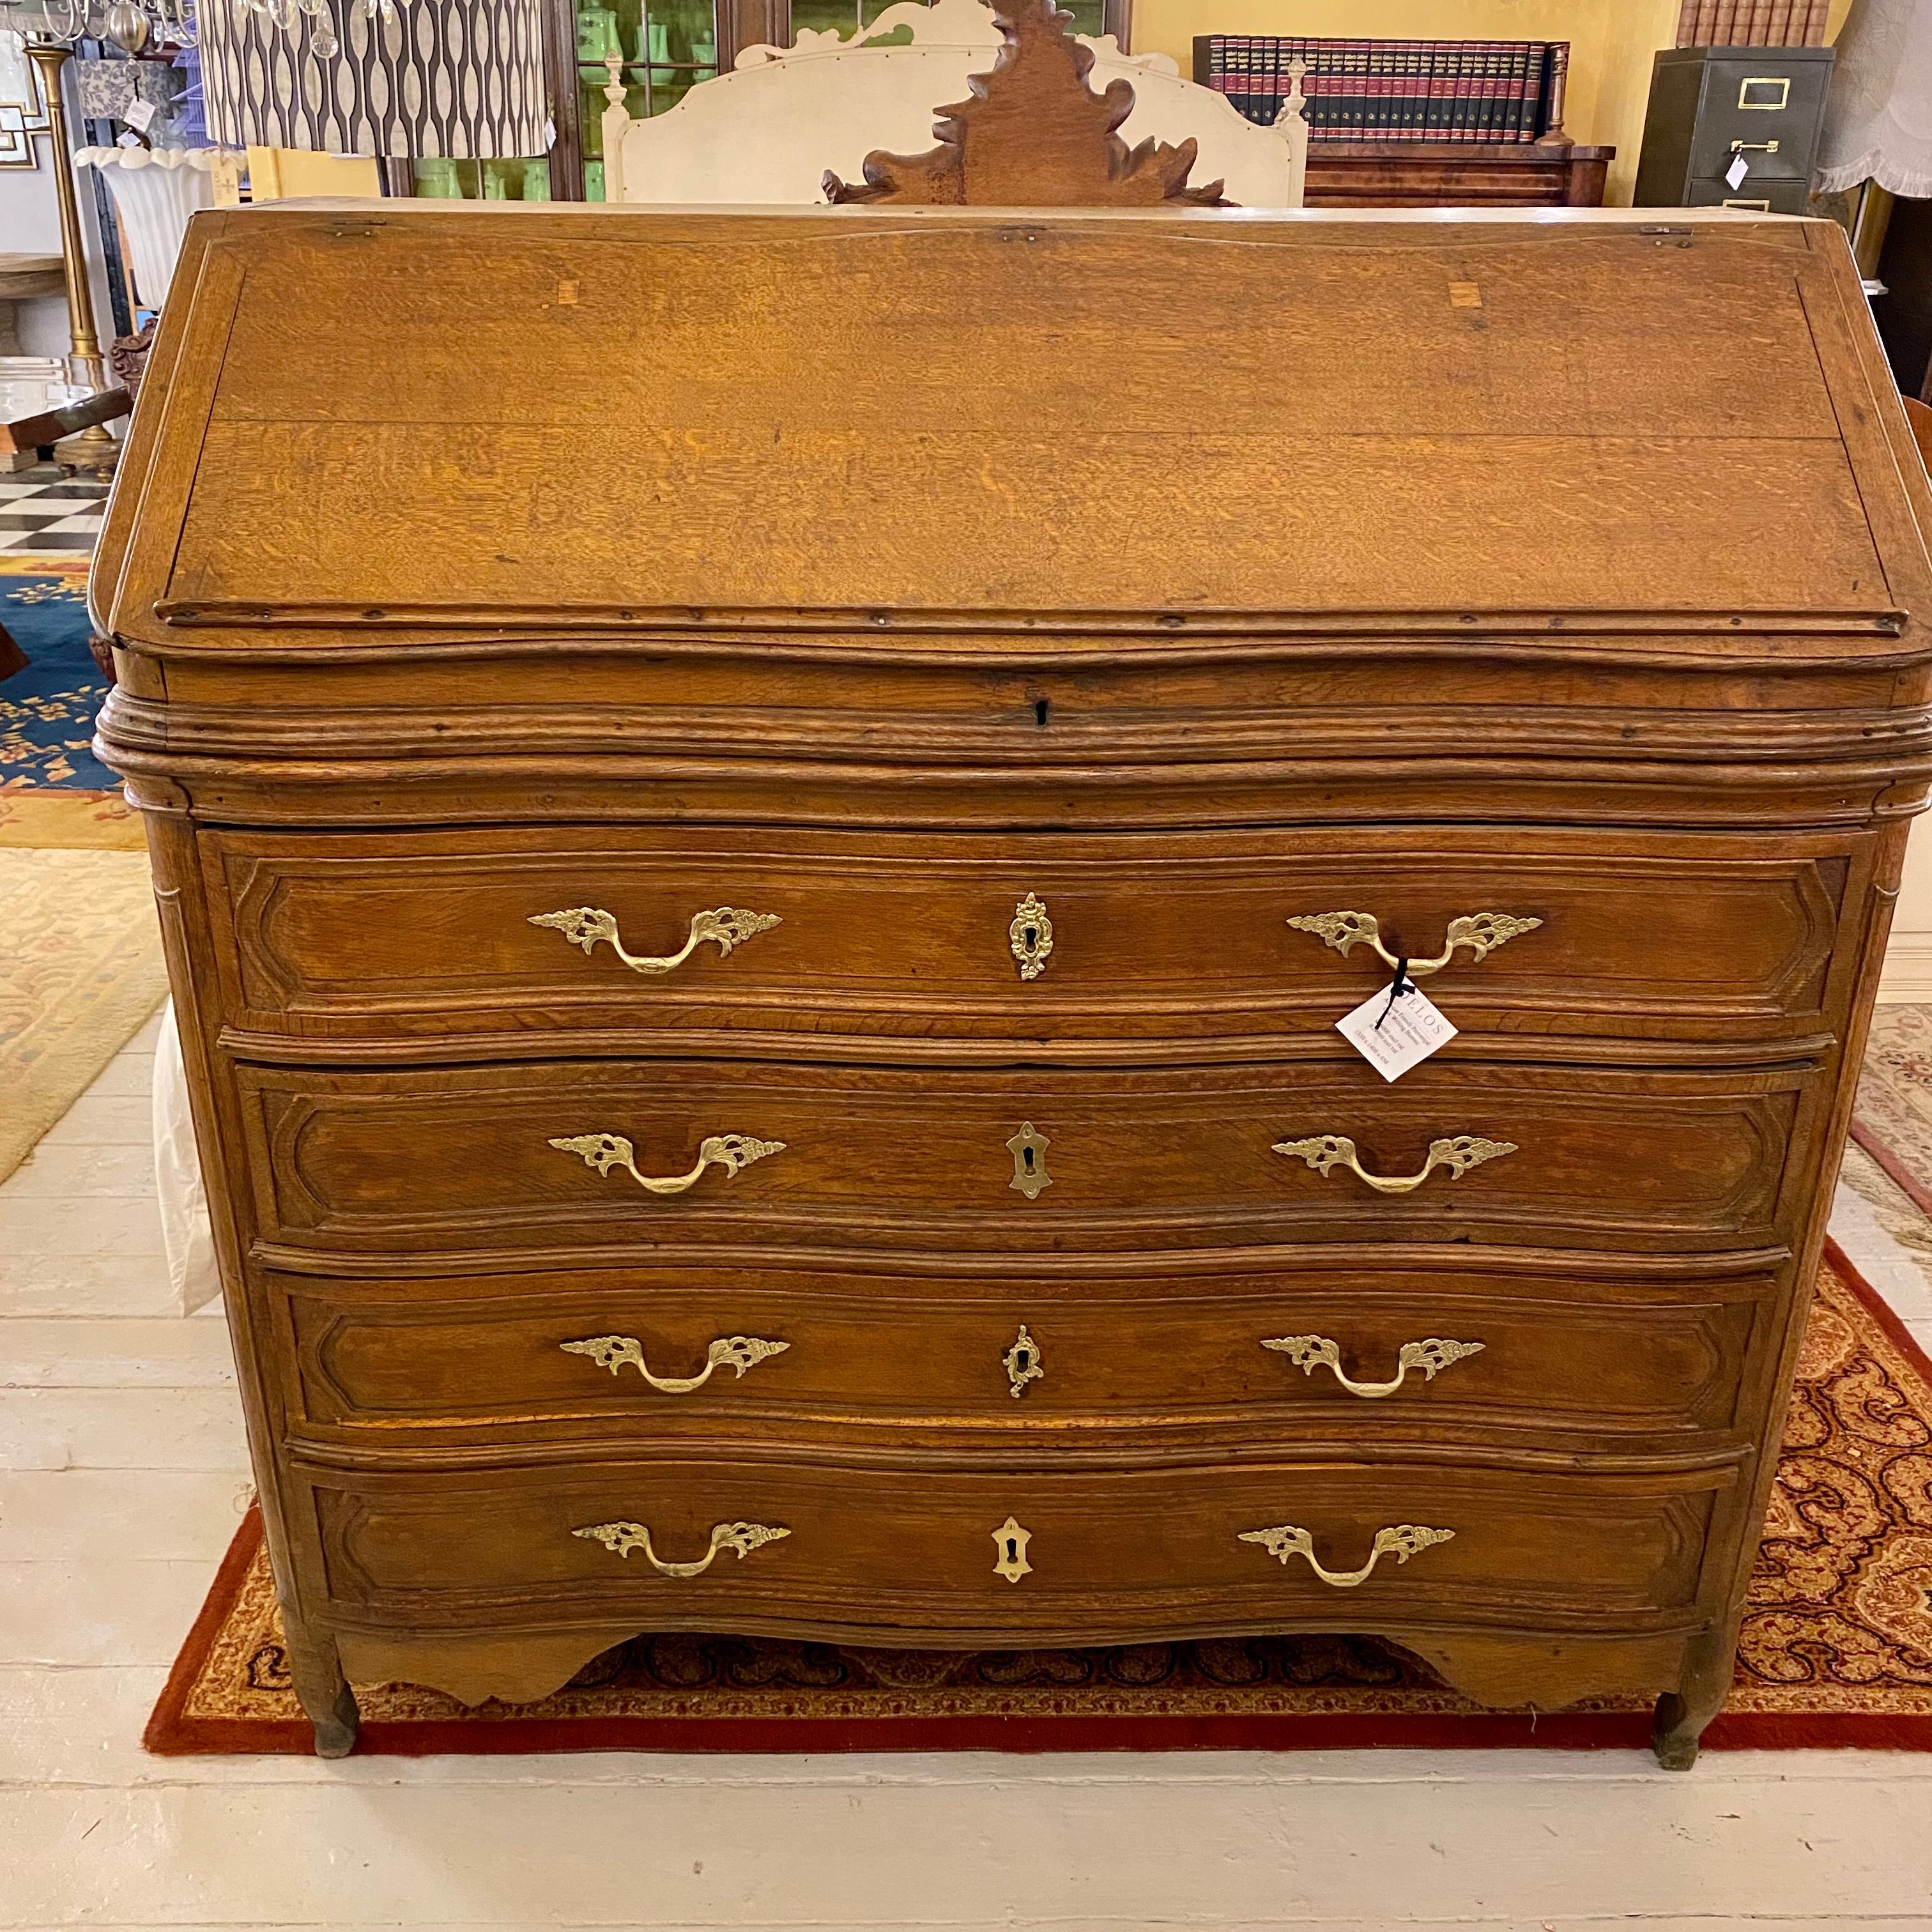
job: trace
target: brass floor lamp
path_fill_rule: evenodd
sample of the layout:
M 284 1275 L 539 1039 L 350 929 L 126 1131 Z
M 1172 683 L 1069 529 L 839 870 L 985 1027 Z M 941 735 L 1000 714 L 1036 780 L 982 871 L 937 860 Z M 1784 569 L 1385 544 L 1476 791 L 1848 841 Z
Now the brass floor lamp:
M 36 68 L 48 116 L 47 134 L 58 203 L 70 338 L 70 368 L 73 380 L 98 392 L 109 388 L 98 331 L 91 284 L 82 231 L 62 85 L 62 70 L 72 56 L 71 47 L 36 37 L 28 39 L 26 52 Z M 104 425 L 95 422 L 56 445 L 56 459 L 63 467 L 104 475 L 112 472 L 121 446 Z

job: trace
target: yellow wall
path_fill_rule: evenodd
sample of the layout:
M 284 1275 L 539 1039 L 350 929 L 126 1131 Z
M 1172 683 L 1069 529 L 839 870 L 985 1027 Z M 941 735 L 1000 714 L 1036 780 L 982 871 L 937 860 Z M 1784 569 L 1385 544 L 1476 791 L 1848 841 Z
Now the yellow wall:
M 251 198 L 256 202 L 310 196 L 375 197 L 382 192 L 377 163 L 368 158 L 332 155 L 306 151 L 251 146 L 248 150 Z
M 1572 46 L 1565 127 L 1579 142 L 1616 146 L 1606 199 L 1613 204 L 1628 204 L 1642 135 L 1654 51 L 1673 44 L 1680 0 L 1135 0 L 1132 42 L 1136 52 L 1165 51 L 1191 75 L 1192 37 L 1211 33 L 1367 37 L 1568 40 Z M 1832 0 L 1831 32 L 1834 34 L 1852 0 Z

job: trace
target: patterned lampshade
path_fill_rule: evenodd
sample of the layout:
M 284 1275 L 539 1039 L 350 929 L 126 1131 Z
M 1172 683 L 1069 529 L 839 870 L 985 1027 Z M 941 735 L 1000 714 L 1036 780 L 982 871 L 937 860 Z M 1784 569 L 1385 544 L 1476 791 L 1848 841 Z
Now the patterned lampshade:
M 544 154 L 550 140 L 538 0 L 415 0 L 391 20 L 340 0 L 333 20 L 340 50 L 325 58 L 314 51 L 314 20 L 301 12 L 286 31 L 235 0 L 202 0 L 200 57 L 208 138 L 223 146 L 257 146 L 393 158 L 504 158 Z

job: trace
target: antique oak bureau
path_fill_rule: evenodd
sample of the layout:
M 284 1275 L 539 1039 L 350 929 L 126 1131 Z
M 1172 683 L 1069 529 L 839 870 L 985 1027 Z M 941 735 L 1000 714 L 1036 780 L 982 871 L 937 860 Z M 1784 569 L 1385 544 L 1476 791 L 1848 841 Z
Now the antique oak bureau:
M 325 1753 L 353 1744 L 356 1680 L 527 1700 L 640 1630 L 737 1630 L 911 1646 L 1139 1642 L 1243 1632 L 1375 1632 L 1497 1707 L 1654 1694 L 1664 1760 L 1684 1766 L 1724 1695 L 1909 823 L 1928 781 L 1926 487 L 1838 231 L 1797 219 L 1656 212 L 1449 218 L 870 210 L 669 212 L 296 204 L 196 216 L 132 430 L 94 578 L 120 674 L 101 734 L 146 821 L 295 1681 Z M 1390 1084 L 1334 1029 L 1403 958 L 1459 1034 Z

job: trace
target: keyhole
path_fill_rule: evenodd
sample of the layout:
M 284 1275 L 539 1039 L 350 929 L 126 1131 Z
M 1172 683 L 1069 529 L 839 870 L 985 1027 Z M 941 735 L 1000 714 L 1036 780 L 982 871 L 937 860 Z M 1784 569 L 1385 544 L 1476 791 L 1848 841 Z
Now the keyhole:
M 1029 1147 L 1022 1150 L 1023 1166 L 1030 1172 L 1034 1168 L 1035 1163 L 1035 1152 L 1032 1148 Z
M 1037 927 L 1032 926 L 1024 927 L 1023 933 L 1024 942 L 1028 947 L 1031 948 L 1038 946 L 1039 932 Z
M 1050 708 L 1050 700 L 1044 697 L 1036 700 L 1034 706 L 1034 713 L 1037 728 L 1044 728 L 1048 724 Z
M 1015 1360 L 1017 1370 L 1023 1374 L 1030 1365 L 1031 1357 L 1029 1352 L 1022 1349 L 1016 1352 Z
M 1018 1548 L 1016 1539 L 1009 1536 L 1006 1540 L 1006 1558 L 1009 1563 L 1016 1563 L 1018 1560 Z

